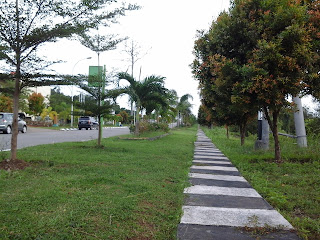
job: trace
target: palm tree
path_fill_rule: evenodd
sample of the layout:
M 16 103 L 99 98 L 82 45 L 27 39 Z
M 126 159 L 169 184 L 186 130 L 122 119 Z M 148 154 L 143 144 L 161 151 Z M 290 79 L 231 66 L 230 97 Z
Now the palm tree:
M 182 123 L 186 122 L 186 120 L 191 114 L 191 110 L 192 104 L 188 101 L 190 97 L 193 101 L 193 97 L 189 94 L 184 94 L 180 99 L 177 105 L 178 115 L 178 125 L 180 125 L 180 118 L 182 115 Z
M 158 104 L 163 105 L 163 106 L 167 104 L 166 98 L 168 91 L 164 86 L 165 77 L 158 76 L 152 75 L 145 78 L 141 81 L 136 80 L 128 73 L 123 72 L 118 74 L 118 81 L 122 80 L 126 80 L 129 84 L 129 86 L 122 88 L 122 93 L 127 94 L 136 105 L 136 116 L 135 135 L 139 135 L 139 113 L 145 108 L 148 112 L 152 112 L 156 108 Z

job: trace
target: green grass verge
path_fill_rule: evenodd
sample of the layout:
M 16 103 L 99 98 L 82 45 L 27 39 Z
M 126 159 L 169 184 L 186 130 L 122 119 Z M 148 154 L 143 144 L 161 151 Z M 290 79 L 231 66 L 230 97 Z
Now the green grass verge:
M 228 157 L 241 173 L 262 196 L 288 220 L 297 230 L 300 236 L 306 239 L 320 239 L 320 148 L 319 139 L 316 140 L 308 139 L 308 143 L 309 147 L 304 149 L 297 147 L 295 140 L 280 136 L 283 162 L 277 163 L 273 161 L 274 157 L 273 148 L 269 151 L 254 151 L 254 144 L 255 140 L 254 136 L 247 138 L 244 146 L 240 147 L 240 139 L 234 136 L 229 139 L 226 138 L 225 128 L 215 128 L 211 130 L 207 129 L 203 129 L 208 137 L 210 137 L 215 145 Z M 270 146 L 274 146 L 271 140 Z
M 104 148 L 96 148 L 96 141 L 76 143 L 67 143 L 47 145 L 26 148 L 18 151 L 18 158 L 28 162 L 32 165 L 24 170 L 8 172 L 0 170 L 0 239 L 176 239 L 176 229 L 181 217 L 183 201 L 183 190 L 188 184 L 188 173 L 192 161 L 196 128 L 175 130 L 168 136 L 155 141 L 131 141 L 121 140 L 116 137 L 103 140 Z

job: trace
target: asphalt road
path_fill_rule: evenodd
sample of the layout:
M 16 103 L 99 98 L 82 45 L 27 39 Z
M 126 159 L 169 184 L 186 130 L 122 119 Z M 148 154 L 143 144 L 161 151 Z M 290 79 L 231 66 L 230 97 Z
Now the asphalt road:
M 27 133 L 23 134 L 19 132 L 18 139 L 18 149 L 26 147 L 44 144 L 49 144 L 61 142 L 77 142 L 93 140 L 98 138 L 98 130 L 87 130 L 83 129 L 81 130 L 67 131 L 63 131 L 46 129 L 29 127 Z M 127 134 L 129 134 L 129 129 L 126 127 L 118 127 L 113 128 L 109 128 L 103 129 L 103 138 Z M 10 150 L 11 146 L 11 134 L 4 134 L 0 133 L 0 151 L 6 151 Z

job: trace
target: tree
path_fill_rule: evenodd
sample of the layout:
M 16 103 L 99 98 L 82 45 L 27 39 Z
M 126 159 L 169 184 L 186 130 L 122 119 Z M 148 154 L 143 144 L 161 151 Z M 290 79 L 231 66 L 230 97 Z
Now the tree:
M 148 107 L 149 112 L 155 107 L 154 103 L 166 105 L 167 103 L 165 97 L 168 90 L 164 86 L 164 77 L 152 75 L 145 78 L 141 81 L 135 80 L 132 76 L 127 73 L 122 72 L 118 74 L 118 80 L 126 80 L 129 84 L 129 86 L 119 89 L 122 94 L 128 94 L 133 101 L 135 102 L 136 106 L 136 116 L 135 135 L 139 135 L 139 129 L 140 113 L 144 108 Z M 151 108 L 150 103 L 153 103 Z
M 84 103 L 78 103 L 77 106 L 91 113 L 91 116 L 98 117 L 99 126 L 99 130 L 97 144 L 99 146 L 101 146 L 102 136 L 103 123 L 102 120 L 103 117 L 108 115 L 111 111 L 113 106 L 110 102 L 110 101 L 105 100 L 111 97 L 110 92 L 111 94 L 112 90 L 108 91 L 105 90 L 105 77 L 104 73 L 103 75 L 98 74 L 97 76 L 92 76 L 90 77 L 98 80 L 94 80 L 92 81 L 98 83 L 98 85 L 96 86 L 81 84 L 80 83 L 80 88 L 84 90 L 88 93 L 89 93 L 91 98 L 87 99 Z
M 201 45 L 196 52 L 196 56 L 199 60 L 194 63 L 196 76 L 203 80 L 200 84 L 202 94 L 204 93 L 205 103 L 209 103 L 207 109 L 216 109 L 217 114 L 221 113 L 214 105 L 223 106 L 222 102 L 226 103 L 230 100 L 230 95 L 223 96 L 219 91 L 211 91 L 213 86 L 226 86 L 232 91 L 231 100 L 232 105 L 227 105 L 222 109 L 230 109 L 229 106 L 241 106 L 241 112 L 259 107 L 263 109 L 268 120 L 275 142 L 275 156 L 276 160 L 281 160 L 280 148 L 278 136 L 278 117 L 281 109 L 288 105 L 288 96 L 294 96 L 307 89 L 308 71 L 313 62 L 312 39 L 308 23 L 308 15 L 305 6 L 301 6 L 299 1 L 282 0 L 278 1 L 242 0 L 234 0 L 229 13 L 222 13 L 217 21 L 213 23 L 209 32 L 195 44 Z M 215 69 L 209 63 L 220 67 Z M 231 68 L 227 69 L 223 70 L 228 64 Z M 233 107 L 232 114 L 238 109 Z M 220 103 L 217 97 L 222 98 Z M 217 71 L 219 68 L 223 72 Z M 213 97 L 214 101 L 209 98 Z
M 53 120 L 54 125 L 56 123 L 54 122 L 58 115 L 57 112 L 52 110 L 52 107 L 47 107 L 49 108 L 45 108 L 43 109 L 41 115 L 40 113 L 40 118 L 41 116 L 42 120 L 46 120 L 46 118 L 51 118 L 49 119 Z
M 174 90 L 170 90 L 168 91 L 167 91 L 164 97 L 164 98 L 166 101 L 166 103 L 164 104 L 157 104 L 155 110 L 155 114 L 156 118 L 154 118 L 158 120 L 158 123 L 161 115 L 161 121 L 166 123 L 173 122 L 175 119 L 177 115 L 178 110 L 176 108 L 178 96 L 177 98 L 177 92 Z
M 43 58 L 37 56 L 37 51 L 43 44 L 57 41 L 58 39 L 70 37 L 76 34 L 82 33 L 91 28 L 95 27 L 99 24 L 106 24 L 111 21 L 115 21 L 116 17 L 124 15 L 126 10 L 130 10 L 136 7 L 131 5 L 122 7 L 107 11 L 109 5 L 115 1 L 109 0 L 83 0 L 79 1 L 51 0 L 32 0 L 28 1 L 6 0 L 0 4 L 0 46 L 2 46 L 0 54 L 0 59 L 5 59 L 7 66 L 8 72 L 13 72 L 12 76 L 4 72 L 0 77 L 2 80 L 11 77 L 15 84 L 13 97 L 14 103 L 13 132 L 11 142 L 11 161 L 16 159 L 17 146 L 19 98 L 21 90 L 25 87 L 31 86 L 52 85 L 57 85 L 57 81 L 62 78 L 52 75 L 42 73 L 53 63 L 44 61 Z M 55 84 L 51 84 L 54 80 Z
M 193 101 L 193 97 L 189 94 L 186 94 L 182 96 L 177 104 L 176 108 L 178 111 L 178 123 L 180 127 L 180 118 L 182 118 L 182 123 L 184 126 L 187 122 L 188 118 L 191 114 L 191 108 L 192 106 L 190 102 L 188 101 L 190 97 Z
M 307 79 L 307 83 L 308 93 L 315 97 L 316 99 L 320 100 L 320 76 L 319 72 L 320 60 L 320 36 L 319 32 L 320 26 L 320 2 L 319 0 L 313 1 L 309 0 L 311 1 L 304 1 L 308 3 L 307 8 L 308 6 L 308 13 L 309 17 L 308 21 L 308 25 L 312 41 L 312 51 L 314 55 L 312 59 L 312 64 L 309 65 Z
M 0 94 L 0 112 L 12 112 L 13 107 L 13 103 L 12 98 L 9 97 L 3 94 Z
M 272 132 L 275 144 L 275 159 L 281 161 L 281 154 L 278 133 L 278 119 L 282 108 L 289 105 L 288 100 L 288 96 L 296 96 L 306 89 L 307 70 L 312 62 L 313 53 L 311 47 L 311 39 L 309 30 L 307 25 L 308 19 L 306 8 L 298 4 L 283 0 L 278 3 L 269 1 L 265 4 L 260 3 L 259 8 L 255 8 L 257 17 L 254 22 L 259 21 L 260 32 L 256 47 L 252 52 L 252 56 L 248 63 L 247 71 L 251 76 L 248 82 L 243 84 L 242 89 L 246 89 L 250 92 L 256 94 L 256 100 L 262 107 Z M 254 27 L 252 23 L 251 30 Z
M 44 98 L 41 93 L 37 93 L 33 92 L 29 97 L 28 99 L 29 105 L 29 110 L 35 115 L 40 115 L 45 107 L 44 100 Z
M 117 36 L 111 34 L 109 35 L 100 35 L 98 30 L 98 33 L 96 34 L 84 33 L 80 34 L 80 40 L 81 44 L 93 51 L 97 54 L 98 58 L 98 66 L 100 66 L 100 54 L 103 52 L 112 50 L 116 49 L 117 44 L 118 44 L 125 40 L 127 38 L 117 38 Z
M 198 110 L 198 122 L 199 124 L 204 126 L 211 127 L 213 123 L 212 118 L 210 112 L 204 104 L 201 104 Z
M 121 117 L 121 122 L 124 123 L 128 123 L 129 121 L 129 113 L 128 115 L 127 111 L 122 110 L 119 114 Z
M 247 79 L 242 74 L 242 67 L 248 60 L 248 53 L 254 47 L 256 36 L 252 31 L 244 31 L 250 22 L 239 18 L 239 21 L 234 18 L 229 13 L 223 12 L 216 21 L 213 22 L 208 32 L 198 32 L 199 38 L 196 40 L 194 49 L 195 59 L 192 65 L 194 77 L 199 81 L 200 94 L 202 98 L 203 109 L 206 113 L 206 121 L 213 122 L 218 125 L 227 125 L 225 126 L 235 125 L 239 126 L 241 145 L 244 145 L 246 129 L 248 122 L 256 116 L 258 108 L 254 101 L 254 97 L 252 94 L 242 90 L 238 85 Z

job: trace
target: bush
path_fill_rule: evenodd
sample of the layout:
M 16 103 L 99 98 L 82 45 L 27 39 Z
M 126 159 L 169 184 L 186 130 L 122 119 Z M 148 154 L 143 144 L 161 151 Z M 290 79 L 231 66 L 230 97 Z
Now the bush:
M 306 122 L 305 120 L 307 135 L 310 136 L 320 136 L 320 118 L 315 118 L 311 119 L 306 119 Z
M 147 121 L 140 121 L 140 123 L 139 130 L 140 134 L 147 132 L 161 131 L 168 132 L 170 131 L 169 127 L 167 123 L 150 123 Z M 131 124 L 129 128 L 131 133 L 133 133 L 135 130 L 135 126 Z

